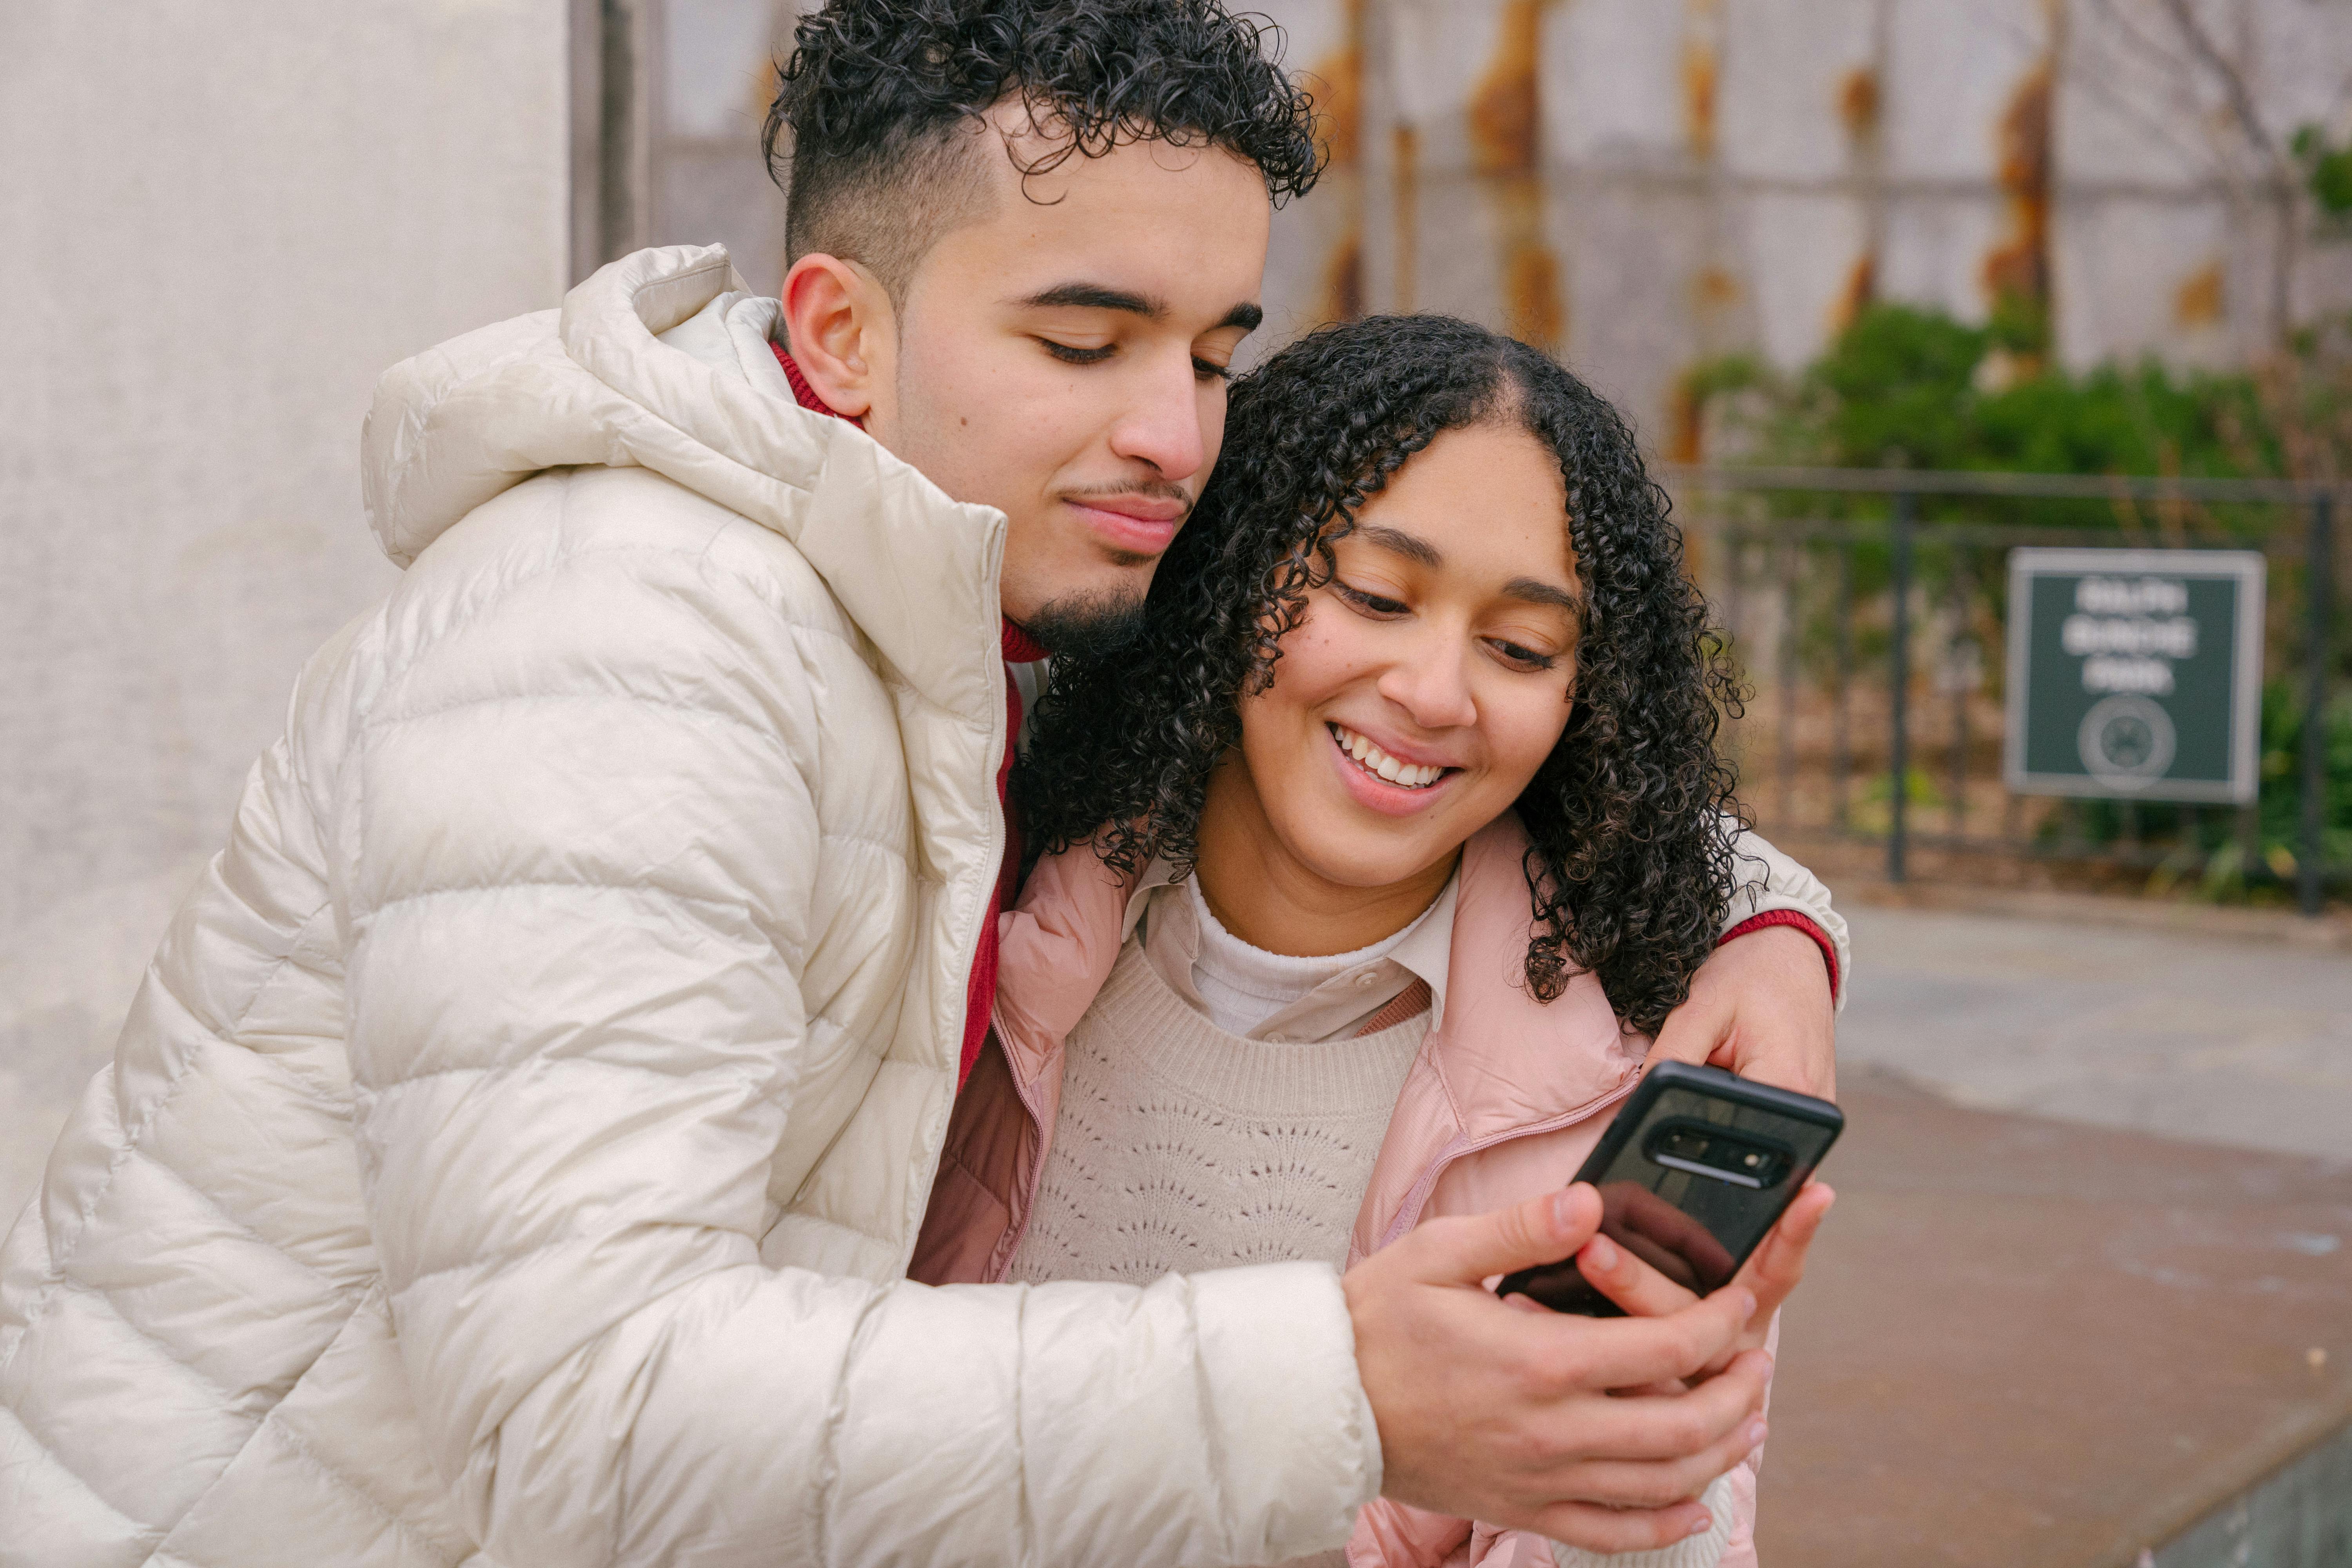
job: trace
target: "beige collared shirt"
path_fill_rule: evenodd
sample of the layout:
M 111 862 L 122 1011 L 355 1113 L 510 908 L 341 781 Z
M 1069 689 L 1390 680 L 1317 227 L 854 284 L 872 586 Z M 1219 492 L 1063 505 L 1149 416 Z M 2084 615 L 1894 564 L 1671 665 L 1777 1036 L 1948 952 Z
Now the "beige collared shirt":
M 1418 981 L 1426 982 L 1432 996 L 1429 1026 L 1435 1028 L 1443 1018 L 1459 878 L 1458 868 L 1428 909 L 1384 955 L 1341 969 L 1248 1031 L 1243 1037 L 1276 1043 L 1320 1043 L 1349 1037 Z M 1167 862 L 1155 860 L 1129 900 L 1123 934 L 1131 938 L 1141 928 L 1144 954 L 1160 978 L 1194 1010 L 1208 1014 L 1193 975 L 1203 941 L 1193 904 Z

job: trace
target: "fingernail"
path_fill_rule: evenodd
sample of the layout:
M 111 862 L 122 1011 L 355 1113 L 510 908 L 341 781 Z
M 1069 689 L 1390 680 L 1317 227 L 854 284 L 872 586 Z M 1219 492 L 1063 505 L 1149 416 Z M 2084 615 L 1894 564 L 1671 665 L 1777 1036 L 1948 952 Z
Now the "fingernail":
M 1586 1247 L 1587 1259 L 1593 1268 L 1605 1271 L 1616 1268 L 1619 1259 L 1618 1248 L 1604 1237 L 1596 1236 Z
M 1567 1189 L 1554 1194 L 1549 1208 L 1550 1221 L 1556 1231 L 1565 1231 L 1571 1224 L 1572 1189 Z
M 1710 1514 L 1703 1510 L 1699 1516 L 1692 1524 L 1686 1532 L 1686 1536 L 1695 1537 L 1704 1533 L 1711 1529 L 1714 1522 Z
M 1750 1448 L 1760 1447 L 1765 1441 L 1769 1429 L 1767 1422 L 1760 1417 L 1750 1423 L 1747 1435 Z

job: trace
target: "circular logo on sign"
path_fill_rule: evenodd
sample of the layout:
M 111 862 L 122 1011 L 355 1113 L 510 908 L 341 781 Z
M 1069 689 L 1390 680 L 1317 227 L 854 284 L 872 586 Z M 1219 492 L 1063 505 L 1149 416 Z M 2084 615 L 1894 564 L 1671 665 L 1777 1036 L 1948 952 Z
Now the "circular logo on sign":
M 2172 720 L 2161 706 L 2146 696 L 2117 693 L 2102 699 L 2086 712 L 2078 731 L 2078 752 L 2087 771 L 2104 785 L 2126 793 L 2143 789 L 2162 776 L 2176 756 L 2177 734 Z

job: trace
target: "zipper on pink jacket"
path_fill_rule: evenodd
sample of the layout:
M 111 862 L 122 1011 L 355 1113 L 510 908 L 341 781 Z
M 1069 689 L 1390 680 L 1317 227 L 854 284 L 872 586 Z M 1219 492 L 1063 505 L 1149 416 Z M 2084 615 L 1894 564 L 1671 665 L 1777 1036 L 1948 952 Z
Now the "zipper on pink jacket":
M 1038 1133 L 1039 1144 L 1036 1164 L 1028 1181 L 1019 1220 L 1009 1230 L 992 1257 L 984 1283 L 1002 1283 L 1012 1258 L 1029 1224 L 1050 1145 L 1051 1134 L 1034 1098 L 1029 1079 L 1011 1070 L 1013 1064 L 1008 1053 L 1007 1065 L 1016 1096 Z M 1004 1050 L 1002 1031 L 998 1029 L 1000 1052 Z

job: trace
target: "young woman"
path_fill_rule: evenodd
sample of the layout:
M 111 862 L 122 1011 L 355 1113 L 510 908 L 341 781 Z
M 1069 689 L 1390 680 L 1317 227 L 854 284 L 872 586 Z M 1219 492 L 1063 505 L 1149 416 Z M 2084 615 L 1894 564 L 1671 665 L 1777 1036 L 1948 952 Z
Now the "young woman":
M 960 1102 L 913 1272 L 919 1279 L 1129 1279 L 1297 1258 L 1350 1268 L 1428 1215 L 1490 1210 L 1566 1184 L 1640 1072 L 1645 1044 L 1723 933 L 1734 890 L 1730 774 L 1713 749 L 1719 707 L 1733 695 L 1658 493 L 1614 410 L 1542 353 L 1462 321 L 1383 318 L 1316 332 L 1235 385 L 1218 475 L 1157 575 L 1144 638 L 1128 652 L 1055 667 L 1014 789 L 1039 863 L 1003 928 L 996 1041 Z M 1365 1509 L 1347 1556 L 1354 1563 L 1553 1562 L 1549 1544 L 1382 1502 Z M 1753 1458 L 1707 1489 L 1708 1527 L 1655 1560 L 1685 1568 L 1752 1558 Z M 1587 1273 L 1637 1311 L 1689 1299 L 1602 1240 L 1581 1254 Z M 1828 1199 L 1805 1197 L 1751 1269 L 1766 1272 L 1756 1343 Z

